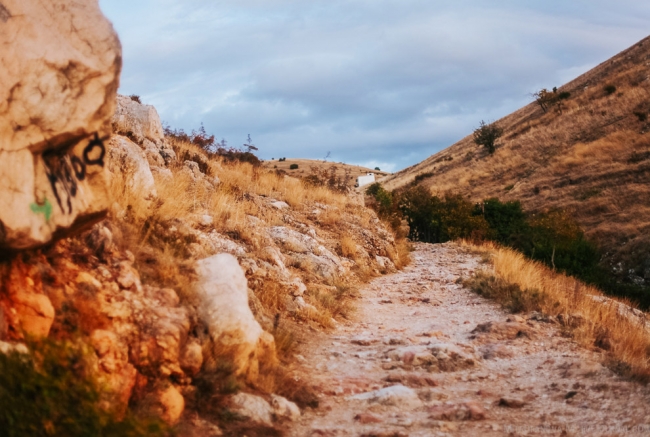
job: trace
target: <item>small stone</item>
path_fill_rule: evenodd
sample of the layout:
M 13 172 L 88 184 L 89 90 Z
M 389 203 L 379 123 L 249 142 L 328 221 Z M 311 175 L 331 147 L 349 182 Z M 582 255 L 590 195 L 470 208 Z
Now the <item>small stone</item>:
M 290 207 L 286 202 L 280 201 L 276 201 L 269 204 L 274 208 L 279 209 L 277 210 L 289 209 Z
M 201 344 L 196 340 L 187 343 L 180 358 L 180 365 L 183 370 L 188 374 L 192 376 L 196 375 L 201 369 L 203 362 L 203 354 Z
M 230 410 L 235 413 L 249 420 L 269 426 L 272 426 L 272 417 L 273 409 L 269 403 L 264 399 L 258 396 L 241 392 L 230 397 L 227 403 Z
M 162 410 L 160 416 L 168 425 L 173 425 L 177 423 L 185 407 L 185 402 L 181 393 L 173 386 L 167 387 L 167 389 L 157 393 L 156 398 L 159 404 L 160 409 Z
M 377 339 L 369 338 L 371 337 L 361 336 L 356 336 L 351 339 L 351 343 L 354 344 L 364 346 L 368 346 L 374 343 L 377 343 L 378 341 Z
M 510 408 L 522 408 L 527 404 L 523 401 L 518 399 L 512 398 L 508 398 L 502 397 L 498 402 L 498 406 L 500 406 Z
M 402 385 L 393 386 L 374 391 L 353 396 L 349 399 L 358 400 L 365 400 L 371 403 L 380 403 L 378 404 L 393 406 L 397 405 L 403 408 L 416 408 L 421 406 L 421 402 L 417 394 L 414 390 Z
M 295 421 L 299 419 L 301 415 L 300 410 L 296 404 L 290 401 L 283 397 L 276 395 L 271 395 L 271 406 L 273 409 L 273 413 L 277 419 L 287 419 L 291 421 Z
M 76 279 L 76 283 L 85 285 L 90 286 L 96 290 L 94 291 L 99 291 L 103 285 L 99 281 L 87 272 L 82 271 L 77 275 Z
M 366 413 L 362 413 L 355 415 L 354 420 L 355 420 L 362 424 L 379 423 L 383 422 L 381 418 L 371 413 L 367 412 Z
M 199 219 L 199 225 L 207 227 L 213 225 L 214 221 L 214 219 L 211 215 L 205 214 L 203 215 L 201 215 Z

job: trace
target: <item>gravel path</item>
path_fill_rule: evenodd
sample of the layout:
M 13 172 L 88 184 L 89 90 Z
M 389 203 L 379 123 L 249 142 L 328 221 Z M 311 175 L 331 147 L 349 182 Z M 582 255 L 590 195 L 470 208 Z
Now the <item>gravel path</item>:
M 416 244 L 412 265 L 398 273 L 378 278 L 361 291 L 355 321 L 341 325 L 324 340 L 303 351 L 299 372 L 314 382 L 320 396 L 320 408 L 307 411 L 287 434 L 293 436 L 490 436 L 517 435 L 594 436 L 650 435 L 650 388 L 623 380 L 598 363 L 603 359 L 597 352 L 585 350 L 560 333 L 560 326 L 535 315 L 511 316 L 497 305 L 470 292 L 457 283 L 458 277 L 468 277 L 477 269 L 485 268 L 478 257 L 453 244 L 434 245 Z

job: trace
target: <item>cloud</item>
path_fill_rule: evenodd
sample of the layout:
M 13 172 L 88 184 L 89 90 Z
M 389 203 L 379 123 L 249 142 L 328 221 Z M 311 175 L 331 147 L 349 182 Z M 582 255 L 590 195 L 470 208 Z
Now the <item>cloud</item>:
M 275 156 L 321 158 L 330 150 L 334 160 L 356 163 L 383 163 L 378 166 L 401 168 L 423 159 L 470 133 L 480 120 L 498 119 L 530 101 L 529 94 L 537 89 L 562 84 L 646 36 L 650 7 L 632 0 L 613 3 L 602 0 L 550 1 L 538 4 L 509 0 L 487 4 L 476 0 L 437 1 L 413 0 L 310 0 L 241 0 L 237 1 L 177 0 L 140 1 L 102 0 L 102 8 L 113 21 L 123 42 L 125 63 L 121 92 L 138 94 L 158 108 L 162 118 L 173 126 L 190 130 L 203 122 L 207 130 L 237 146 L 250 133 L 264 158 Z

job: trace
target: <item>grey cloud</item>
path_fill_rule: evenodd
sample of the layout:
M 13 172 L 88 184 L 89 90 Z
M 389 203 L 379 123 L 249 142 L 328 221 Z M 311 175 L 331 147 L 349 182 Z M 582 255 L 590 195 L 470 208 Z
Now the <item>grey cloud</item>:
M 321 158 L 330 150 L 337 160 L 353 162 L 383 162 L 399 168 L 412 164 L 471 132 L 481 119 L 496 119 L 530 101 L 529 92 L 563 83 L 645 36 L 650 6 L 629 0 L 614 3 L 602 0 L 550 1 L 535 5 L 509 0 L 494 4 L 472 0 L 449 1 L 401 0 L 312 1 L 268 0 L 213 1 L 205 0 L 168 0 L 135 2 L 104 0 L 101 5 L 118 28 L 125 50 L 125 66 L 121 91 L 138 94 L 158 108 L 163 119 L 175 126 L 190 129 L 204 122 L 207 129 L 237 146 L 250 132 L 265 158 L 284 156 Z

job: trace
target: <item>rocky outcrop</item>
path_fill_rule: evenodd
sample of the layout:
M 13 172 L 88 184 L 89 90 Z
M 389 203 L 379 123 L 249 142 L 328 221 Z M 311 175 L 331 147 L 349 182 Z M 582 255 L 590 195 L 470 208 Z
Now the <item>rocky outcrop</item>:
M 0 247 L 22 249 L 43 245 L 53 237 L 101 216 L 108 204 L 104 167 L 106 150 L 104 142 L 110 130 L 110 118 L 114 110 L 121 66 L 121 47 L 112 26 L 103 16 L 97 3 L 77 0 L 57 0 L 46 2 L 31 0 L 3 0 L 0 11 L 0 43 L 3 47 L 0 57 L 2 68 L 0 80 Z
M 115 190 L 121 190 L 123 196 L 129 198 L 150 200 L 154 198 L 157 194 L 155 182 L 144 151 L 134 143 L 125 137 L 119 136 L 113 136 L 108 142 L 108 148 L 107 167 L 110 172 L 112 184 Z
M 249 306 L 247 280 L 236 258 L 227 254 L 219 254 L 198 262 L 196 268 L 198 280 L 195 286 L 195 292 L 200 301 L 201 318 L 208 329 L 212 342 L 211 351 L 216 356 L 231 356 L 235 374 L 242 375 L 253 381 L 257 378 L 260 360 L 272 365 L 275 360 L 275 348 L 273 336 L 263 330 L 255 318 Z
M 176 158 L 175 152 L 167 143 L 164 136 L 164 130 L 159 116 L 154 106 L 143 104 L 129 97 L 117 95 L 117 106 L 112 119 L 112 127 L 114 132 L 120 135 L 128 137 L 142 148 L 150 165 L 160 167 L 168 164 Z

